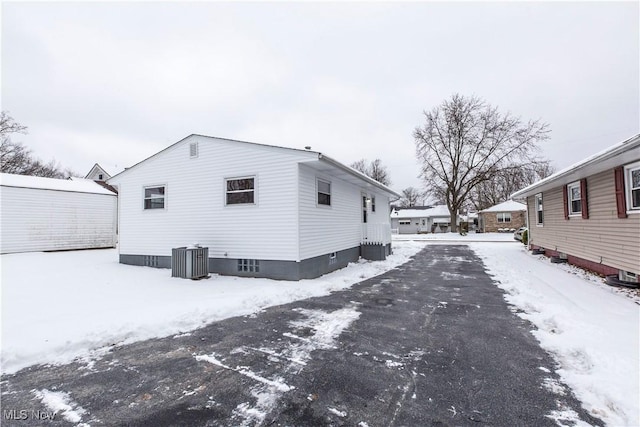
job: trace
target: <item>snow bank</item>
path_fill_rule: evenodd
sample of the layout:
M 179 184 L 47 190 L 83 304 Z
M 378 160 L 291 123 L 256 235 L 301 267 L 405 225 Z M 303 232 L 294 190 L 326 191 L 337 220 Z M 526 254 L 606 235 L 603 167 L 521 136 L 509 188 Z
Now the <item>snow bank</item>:
M 530 255 L 522 245 L 500 245 L 485 243 L 472 243 L 471 247 L 483 260 L 488 269 L 506 292 L 505 299 L 519 309 L 519 315 L 533 323 L 538 329 L 532 332 L 543 348 L 553 355 L 558 364 L 557 372 L 565 383 L 571 387 L 586 409 L 612 426 L 640 426 L 640 341 L 640 306 L 616 289 L 606 286 L 592 275 L 590 281 L 582 271 L 573 267 L 551 264 L 546 257 Z
M 333 291 L 347 288 L 360 281 L 378 275 L 403 263 L 425 246 L 422 242 L 404 242 L 394 244 L 394 253 L 384 261 L 354 263 L 345 268 L 316 279 L 297 282 L 218 276 L 199 281 L 171 278 L 171 270 L 123 265 L 118 263 L 116 250 L 100 250 L 46 253 L 3 254 L 0 258 L 2 269 L 2 373 L 11 373 L 33 364 L 66 363 L 77 357 L 88 357 L 101 347 L 170 335 L 194 329 L 211 322 L 234 316 L 251 314 L 264 308 L 314 296 L 326 295 Z

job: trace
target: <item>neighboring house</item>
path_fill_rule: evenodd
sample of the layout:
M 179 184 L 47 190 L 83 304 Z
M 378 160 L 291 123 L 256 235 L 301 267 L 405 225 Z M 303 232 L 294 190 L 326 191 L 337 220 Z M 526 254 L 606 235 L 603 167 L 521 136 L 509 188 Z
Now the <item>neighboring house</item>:
M 104 170 L 98 163 L 96 163 L 85 177 L 85 179 L 88 179 L 96 181 L 102 181 L 102 182 L 106 181 L 112 176 Z
M 494 232 L 515 230 L 526 225 L 526 205 L 512 200 L 508 200 L 478 212 L 478 218 L 479 230 L 482 232 Z
M 119 257 L 120 263 L 171 268 L 171 249 L 196 244 L 209 248 L 209 268 L 212 273 L 293 280 L 313 278 L 342 267 L 362 256 L 371 259 L 383 259 L 391 252 L 391 237 L 389 220 L 389 200 L 400 196 L 380 183 L 318 152 L 265 145 L 198 135 L 191 135 L 112 177 L 108 182 L 117 187 L 119 195 Z
M 635 281 L 640 273 L 640 134 L 631 138 L 557 173 L 513 194 L 514 198 L 526 199 L 528 208 L 529 242 L 532 248 L 544 248 L 547 255 L 566 257 L 570 263 L 607 275 L 618 274 L 622 280 Z
M 8 174 L 0 174 L 1 226 L 0 253 L 65 250 L 116 247 L 117 204 L 117 195 L 92 181 L 83 179 L 67 180 Z
M 436 205 L 438 206 L 426 207 L 396 208 L 390 214 L 392 229 L 399 234 L 437 233 L 447 232 L 451 232 L 450 215 L 446 205 Z

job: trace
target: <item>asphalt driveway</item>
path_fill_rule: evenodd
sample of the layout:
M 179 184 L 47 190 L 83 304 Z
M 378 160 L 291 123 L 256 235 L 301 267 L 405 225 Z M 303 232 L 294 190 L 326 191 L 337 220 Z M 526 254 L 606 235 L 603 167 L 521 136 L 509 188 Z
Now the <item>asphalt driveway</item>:
M 479 260 L 467 246 L 431 245 L 419 253 L 407 264 L 334 294 L 270 308 L 255 315 L 228 319 L 179 336 L 114 347 L 99 360 L 81 361 L 62 366 L 37 366 L 2 378 L 2 425 L 71 425 L 220 426 L 235 425 L 437 426 L 484 425 L 509 426 L 552 426 L 572 411 L 586 423 L 602 426 L 602 422 L 589 416 L 554 373 L 554 361 L 541 349 L 529 331 L 534 327 L 513 313 Z M 50 420 L 50 407 L 42 403 L 56 401 L 61 409 Z

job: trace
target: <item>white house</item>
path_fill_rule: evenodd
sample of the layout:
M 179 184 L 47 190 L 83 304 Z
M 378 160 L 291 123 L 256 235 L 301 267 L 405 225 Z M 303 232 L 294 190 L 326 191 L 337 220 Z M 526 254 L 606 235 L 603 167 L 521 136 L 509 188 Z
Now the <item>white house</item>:
M 105 181 L 111 177 L 111 175 L 104 170 L 98 163 L 96 163 L 85 177 L 85 179 L 87 179 L 97 181 Z
M 391 249 L 389 198 L 400 196 L 387 187 L 319 152 L 279 147 L 198 135 L 191 135 L 109 179 L 108 183 L 117 187 L 119 195 L 119 257 L 121 263 L 169 268 L 171 264 L 171 249 L 196 243 L 209 248 L 209 271 L 223 274 L 295 280 L 317 277 L 357 260 L 361 256 L 371 259 L 384 259 Z
M 117 195 L 90 180 L 67 180 L 8 174 L 0 174 L 1 227 L 0 252 L 5 253 L 116 247 Z
M 451 229 L 450 218 L 450 214 L 446 205 L 437 205 L 432 207 L 397 208 L 393 210 L 390 215 L 392 229 L 396 230 L 400 234 L 434 233 L 449 232 Z

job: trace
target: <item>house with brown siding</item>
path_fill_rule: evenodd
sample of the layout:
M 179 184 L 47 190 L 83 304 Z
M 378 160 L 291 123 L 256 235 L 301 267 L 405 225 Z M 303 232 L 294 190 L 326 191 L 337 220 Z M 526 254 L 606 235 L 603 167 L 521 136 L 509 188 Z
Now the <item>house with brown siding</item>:
M 516 230 L 526 225 L 526 205 L 512 200 L 508 200 L 483 210 L 478 213 L 478 218 L 479 230 L 483 232 L 496 232 Z
M 629 282 L 637 282 L 640 274 L 640 134 L 634 136 L 513 194 L 512 198 L 526 201 L 529 232 L 529 242 L 531 249 L 544 249 L 546 255 L 565 259 L 570 263 L 606 275 L 618 275 L 619 279 Z

